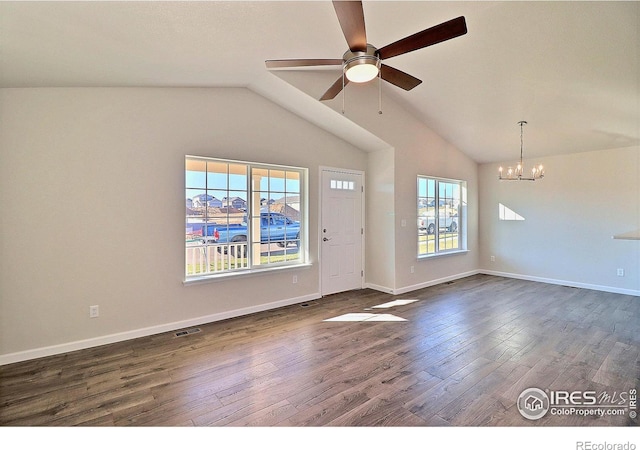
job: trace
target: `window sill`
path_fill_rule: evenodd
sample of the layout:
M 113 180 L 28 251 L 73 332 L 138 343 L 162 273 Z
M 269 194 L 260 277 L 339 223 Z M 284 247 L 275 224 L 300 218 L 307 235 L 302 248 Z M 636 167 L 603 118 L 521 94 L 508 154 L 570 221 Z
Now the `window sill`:
M 456 255 L 465 254 L 469 252 L 470 251 L 466 249 L 464 250 L 457 250 L 446 252 L 442 252 L 434 254 L 426 255 L 420 255 L 416 258 L 419 260 L 424 260 L 434 258 Z
M 311 263 L 304 263 L 300 264 L 280 266 L 276 267 L 240 270 L 232 272 L 227 272 L 219 274 L 215 274 L 199 276 L 192 276 L 184 280 L 183 283 L 186 286 L 223 281 L 233 279 L 242 278 L 284 271 L 308 268 L 313 266 Z

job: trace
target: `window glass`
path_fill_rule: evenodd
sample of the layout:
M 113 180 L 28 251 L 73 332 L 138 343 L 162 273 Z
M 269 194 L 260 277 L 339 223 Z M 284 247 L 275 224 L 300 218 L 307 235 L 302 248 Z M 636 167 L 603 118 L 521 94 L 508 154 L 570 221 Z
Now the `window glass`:
M 185 268 L 186 278 L 190 277 L 261 268 L 277 265 L 303 263 L 306 249 L 301 249 L 305 202 L 302 187 L 306 169 L 295 168 L 194 157 L 186 157 L 186 214 L 186 232 L 185 239 L 186 257 Z
M 462 222 L 463 216 L 463 192 L 466 188 L 465 181 L 449 180 L 418 176 L 417 182 L 418 252 L 418 256 L 427 256 L 464 249 L 464 238 L 463 231 L 465 227 Z

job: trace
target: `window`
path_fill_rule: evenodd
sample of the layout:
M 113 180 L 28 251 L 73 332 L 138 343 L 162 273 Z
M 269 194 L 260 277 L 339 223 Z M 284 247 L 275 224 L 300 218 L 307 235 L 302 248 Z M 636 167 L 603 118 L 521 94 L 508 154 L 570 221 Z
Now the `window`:
M 355 190 L 355 182 L 353 181 L 331 179 L 330 182 L 330 188 L 333 190 Z
M 305 237 L 306 169 L 300 168 L 187 156 L 185 160 L 186 229 L 185 238 L 185 274 L 187 278 L 300 264 L 304 263 L 306 254 Z
M 449 180 L 418 176 L 418 203 L 417 207 L 418 227 L 418 256 L 429 256 L 448 252 L 464 250 L 466 246 L 464 235 L 466 224 L 464 218 L 466 203 L 466 182 L 456 180 Z

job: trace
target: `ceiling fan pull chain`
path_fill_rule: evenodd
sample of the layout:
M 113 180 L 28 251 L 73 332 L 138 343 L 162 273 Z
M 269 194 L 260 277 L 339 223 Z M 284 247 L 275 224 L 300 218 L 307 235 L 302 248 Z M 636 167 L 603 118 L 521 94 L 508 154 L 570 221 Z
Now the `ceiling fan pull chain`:
M 382 115 L 382 111 L 381 92 L 381 88 L 382 82 L 381 75 L 381 71 L 379 71 L 378 74 L 378 81 L 379 105 L 379 109 L 378 114 Z
M 345 112 L 345 94 L 346 96 L 345 89 L 345 74 L 343 69 L 342 78 L 342 113 L 344 116 Z

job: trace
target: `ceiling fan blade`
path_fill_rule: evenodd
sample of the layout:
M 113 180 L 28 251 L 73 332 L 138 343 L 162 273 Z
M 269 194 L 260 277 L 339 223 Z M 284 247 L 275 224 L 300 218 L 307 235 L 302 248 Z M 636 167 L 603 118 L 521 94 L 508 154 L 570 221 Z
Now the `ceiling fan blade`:
M 343 60 L 341 59 L 288 59 L 284 60 L 266 60 L 265 62 L 267 69 L 286 68 L 296 67 L 315 66 L 322 66 L 335 65 L 342 66 Z
M 348 84 L 349 80 L 344 76 L 344 82 L 342 76 L 337 79 L 335 83 L 324 93 L 320 100 L 329 100 L 335 98 L 338 93 L 343 89 L 343 81 L 345 86 Z
M 366 51 L 367 45 L 366 33 L 363 8 L 361 1 L 348 1 L 334 0 L 333 4 L 344 35 L 351 51 Z
M 403 54 L 429 46 L 466 34 L 467 30 L 465 18 L 461 16 L 404 38 L 379 49 L 378 52 L 380 59 L 386 59 Z
M 392 67 L 382 64 L 381 67 L 381 78 L 388 82 L 397 86 L 407 91 L 411 90 L 421 83 L 422 81 L 406 73 Z

